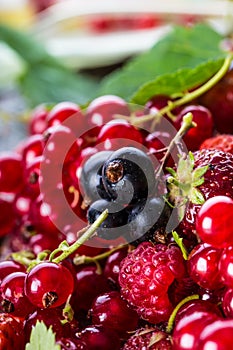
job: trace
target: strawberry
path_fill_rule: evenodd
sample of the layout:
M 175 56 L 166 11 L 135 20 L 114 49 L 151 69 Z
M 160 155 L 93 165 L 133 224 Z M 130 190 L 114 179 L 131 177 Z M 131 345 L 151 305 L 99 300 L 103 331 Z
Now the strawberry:
M 180 223 L 176 229 L 180 236 L 184 238 L 184 243 L 186 243 L 191 250 L 197 243 L 197 239 L 195 227 L 196 216 L 202 204 L 209 198 L 219 195 L 224 195 L 233 198 L 233 155 L 229 153 L 219 150 L 214 150 L 202 149 L 188 155 L 188 156 L 180 158 L 176 171 L 173 169 L 167 168 L 171 175 L 168 179 L 169 197 L 169 201 L 176 207 Z
M 216 149 L 233 154 L 233 135 L 231 134 L 220 134 L 215 136 L 214 136 L 205 140 L 200 146 L 200 149 Z

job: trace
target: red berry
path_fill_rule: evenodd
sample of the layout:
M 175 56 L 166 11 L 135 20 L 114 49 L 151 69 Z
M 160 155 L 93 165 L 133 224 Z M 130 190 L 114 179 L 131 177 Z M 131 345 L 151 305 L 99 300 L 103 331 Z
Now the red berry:
M 233 154 L 233 135 L 229 134 L 220 134 L 215 136 L 214 136 L 205 140 L 200 146 L 200 149 L 216 149 Z
M 0 192 L 11 193 L 17 193 L 23 186 L 23 169 L 22 160 L 20 156 L 16 153 L 10 152 L 6 152 L 8 153 L 1 153 L 0 156 Z
M 61 305 L 65 303 L 70 295 L 72 294 L 74 286 L 74 282 L 73 277 L 70 271 L 64 266 L 60 264 L 59 265 L 51 262 L 42 262 L 37 265 L 31 269 L 27 276 L 25 280 L 25 293 L 28 298 L 32 304 L 36 306 L 41 308 L 56 307 Z
M 221 276 L 218 270 L 218 265 L 219 261 L 222 251 L 209 245 L 204 243 L 198 245 L 194 248 L 189 256 L 188 261 L 188 269 L 190 277 L 198 284 L 202 287 L 208 289 L 212 290 L 217 289 L 223 287 L 223 283 L 221 281 Z
M 152 323 L 156 323 L 168 320 L 168 318 L 172 310 L 172 306 L 167 293 L 170 286 L 175 279 L 176 278 L 183 278 L 185 271 L 184 261 L 180 249 L 174 246 L 166 247 L 168 246 L 160 244 L 154 245 L 149 242 L 142 243 L 134 250 L 122 261 L 119 277 L 119 281 L 121 288 L 121 294 L 129 303 L 135 307 L 139 315 L 144 319 Z
M 233 201 L 230 197 L 224 196 L 216 196 L 208 199 L 202 206 L 197 214 L 196 223 L 196 229 L 199 236 L 201 240 L 217 248 L 223 248 L 228 246 L 233 245 L 233 219 L 232 215 L 233 209 Z
M 120 293 L 116 291 L 112 291 L 104 294 L 99 295 L 94 301 L 92 305 L 91 312 L 92 323 L 96 325 L 101 325 L 105 327 L 115 331 L 120 337 L 124 338 L 128 338 L 128 332 L 134 331 L 137 327 L 139 319 L 137 314 L 127 303 L 123 298 L 122 300 Z
M 48 112 L 47 119 L 48 127 L 55 126 L 61 124 L 65 121 L 70 117 L 75 116 L 75 120 L 77 118 L 78 120 L 79 115 L 81 115 L 80 107 L 76 104 L 72 102 L 67 101 L 63 101 L 63 102 L 58 103 Z
M 212 113 L 217 131 L 221 133 L 233 133 L 232 113 L 233 105 L 233 100 L 232 96 L 233 90 L 233 69 L 231 69 L 223 78 L 208 91 L 200 97 L 200 104 L 208 108 Z
M 219 271 L 221 275 L 222 280 L 227 287 L 233 288 L 233 246 L 226 247 L 223 251 L 219 261 Z
M 78 340 L 79 340 L 85 344 L 84 350 L 86 349 L 91 350 L 120 350 L 120 339 L 116 332 L 113 329 L 105 327 L 98 325 L 92 325 L 83 329 L 80 334 Z M 82 350 L 82 348 L 79 349 Z
M 29 132 L 31 135 L 38 134 L 43 134 L 44 132 L 47 128 L 48 127 L 46 117 L 47 119 L 48 110 L 47 106 L 43 104 L 36 107 L 36 108 L 32 110 L 30 117 L 29 124 Z
M 231 288 L 226 290 L 223 296 L 222 303 L 222 307 L 224 314 L 227 318 L 233 318 L 233 288 L 232 290 Z
M 24 334 L 23 327 L 23 321 L 8 314 L 4 313 L 0 313 L 0 348 L 3 350 L 24 350 L 25 348 Z
M 229 320 L 216 320 L 216 321 L 206 325 L 202 331 L 200 335 L 200 340 L 198 348 L 198 350 L 205 350 L 209 349 L 222 350 L 226 350 L 231 349 L 232 345 L 233 320 Z
M 27 275 L 25 272 L 12 272 L 2 280 L 0 288 L 2 302 L 2 306 L 3 312 L 7 312 L 15 316 L 25 317 L 32 312 L 35 308 L 35 306 L 31 304 L 24 292 L 24 287 L 25 279 Z
M 202 142 L 206 139 L 212 136 L 213 132 L 214 125 L 213 118 L 210 111 L 206 108 L 202 106 L 198 105 L 189 105 L 182 110 L 177 117 L 174 124 L 178 131 L 180 129 L 183 119 L 184 115 L 188 113 L 192 113 L 193 117 L 193 122 L 196 122 L 196 127 L 191 128 L 185 135 L 183 139 L 189 151 L 194 151 L 198 150 Z

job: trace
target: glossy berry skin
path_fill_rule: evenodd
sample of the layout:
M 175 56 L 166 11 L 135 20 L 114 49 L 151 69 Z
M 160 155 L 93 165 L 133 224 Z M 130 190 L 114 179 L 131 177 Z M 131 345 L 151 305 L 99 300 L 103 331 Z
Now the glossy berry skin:
M 38 307 L 43 308 L 56 307 L 61 305 L 65 303 L 67 299 L 73 292 L 74 284 L 73 276 L 69 270 L 64 266 L 60 264 L 59 265 L 51 262 L 42 262 L 31 269 L 27 276 L 25 280 L 25 293 L 28 298 L 32 304 Z
M 8 312 L 14 316 L 25 317 L 35 309 L 34 305 L 31 304 L 24 292 L 24 285 L 26 276 L 27 276 L 25 272 L 13 272 L 5 277 L 2 281 L 0 287 L 1 297 L 1 301 L 2 299 L 1 305 L 3 312 Z
M 136 312 L 129 306 L 125 300 L 123 300 L 119 292 L 115 291 L 111 291 L 104 294 L 99 295 L 93 302 L 91 310 L 91 314 L 92 324 L 99 325 L 109 328 L 115 331 L 120 337 L 125 338 L 127 337 L 127 333 L 135 330 L 138 324 L 139 318 Z
M 88 223 L 92 224 L 100 215 L 107 208 L 109 211 L 107 218 L 104 221 L 97 229 L 97 233 L 99 237 L 109 240 L 111 240 L 124 235 L 124 227 L 128 222 L 128 212 L 126 208 L 121 204 L 114 202 L 110 202 L 102 199 L 92 203 L 89 208 L 87 214 Z
M 217 150 L 208 150 L 204 149 L 199 151 L 194 152 L 194 160 L 195 158 L 194 167 L 197 168 L 202 167 L 208 165 L 209 167 L 204 176 L 204 183 L 197 187 L 202 193 L 205 200 L 215 196 L 227 196 L 233 199 L 233 156 L 232 154 Z M 180 224 L 177 228 L 178 233 L 185 236 L 192 234 L 196 235 L 196 220 L 197 214 L 201 207 L 201 204 L 195 204 L 190 201 L 187 206 L 185 212 L 184 218 Z
M 103 198 L 104 199 L 110 200 L 110 198 L 103 186 L 102 179 L 102 167 L 105 161 L 111 156 L 112 152 L 110 151 L 101 151 L 94 154 L 86 161 L 81 170 L 81 174 L 79 183 L 81 192 L 84 198 L 87 203 Z
M 192 128 L 187 132 L 183 138 L 183 140 L 186 145 L 188 150 L 193 151 L 191 152 L 198 150 L 203 141 L 213 135 L 214 124 L 212 115 L 210 111 L 206 108 L 202 106 L 198 105 L 189 105 L 183 109 L 178 115 L 176 119 L 174 124 L 178 131 L 180 129 L 184 115 L 188 113 L 192 113 L 193 117 L 193 122 L 196 123 L 196 127 Z
M 52 109 L 48 112 L 47 118 L 48 127 L 49 127 L 61 124 L 65 121 L 70 117 L 74 115 L 78 117 L 79 114 L 81 114 L 80 107 L 76 104 L 72 102 L 68 101 L 62 101 L 62 102 L 55 104 Z
M 92 100 L 92 101 L 88 106 L 86 112 L 86 116 L 88 123 L 89 127 L 94 127 L 98 126 L 99 127 L 104 124 L 108 122 L 112 119 L 115 114 L 118 114 L 126 116 L 130 115 L 130 111 L 126 102 L 121 98 L 117 96 L 113 95 L 105 95 Z
M 214 136 L 205 140 L 200 146 L 200 149 L 216 149 L 233 154 L 233 135 L 231 134 L 218 134 Z
M 142 350 L 146 349 L 155 350 L 161 349 L 159 350 L 172 350 L 172 344 L 168 337 L 168 335 L 164 332 L 158 329 L 154 328 L 148 328 L 150 327 L 146 328 L 142 328 L 138 330 L 127 340 L 122 349 L 123 350 Z
M 120 267 L 121 262 L 127 255 L 127 247 L 118 250 L 112 253 L 107 259 L 105 264 L 103 273 L 106 278 L 111 282 L 113 282 L 116 287 L 119 287 L 119 282 L 118 282 Z
M 204 288 L 212 290 L 217 289 L 223 287 L 223 284 L 221 280 L 221 276 L 218 270 L 218 264 L 221 256 L 222 250 L 214 247 L 205 243 L 201 243 L 196 246 L 192 251 L 188 258 L 187 264 L 190 277 L 199 285 Z
M 225 291 L 225 292 L 222 299 L 222 307 L 224 314 L 227 318 L 233 318 L 233 289 L 230 288 Z
M 44 104 L 40 104 L 42 105 L 39 105 L 31 111 L 29 123 L 28 127 L 30 136 L 31 135 L 40 134 L 43 134 L 45 130 L 46 130 L 48 126 L 47 121 L 48 107 Z
M 12 152 L 5 152 L 0 154 L 0 192 L 9 193 L 17 193 L 23 186 L 23 170 L 22 159 L 20 155 L 16 153 Z
M 44 138 L 41 134 L 38 134 L 30 136 L 23 142 L 23 147 L 21 150 L 22 157 L 22 161 L 26 164 L 29 164 L 32 160 L 33 162 L 34 158 L 42 155 L 44 147 Z
M 233 287 L 233 273 L 232 269 L 233 259 L 233 246 L 226 247 L 223 251 L 219 261 L 219 265 L 218 268 L 221 275 L 222 280 L 225 285 L 231 288 Z
M 107 150 L 117 150 L 122 147 L 126 147 L 131 146 L 140 147 L 143 141 L 142 133 L 135 127 L 127 121 L 118 119 L 116 120 L 112 120 L 102 126 L 99 132 L 96 143 L 103 144 L 103 148 Z
M 104 188 L 111 198 L 117 201 L 117 203 L 129 204 L 134 204 L 141 200 L 147 199 L 149 194 L 151 195 L 154 191 L 155 185 L 155 177 L 153 164 L 148 156 L 142 151 L 133 147 L 123 147 L 113 153 L 104 164 L 102 172 L 102 176 Z
M 166 241 L 166 232 L 165 228 L 170 214 L 170 209 L 163 199 L 159 197 L 149 198 L 146 202 L 141 203 L 128 208 L 129 214 L 127 232 L 127 239 L 132 245 L 136 246 L 142 242 L 147 241 L 157 242 L 160 241 Z
M 78 318 L 79 312 L 87 313 L 91 306 L 94 299 L 100 294 L 110 291 L 110 286 L 106 278 L 103 274 L 99 272 L 96 265 L 81 265 L 76 268 L 75 279 L 75 289 L 72 295 L 71 302 L 73 308 Z
M 185 273 L 185 264 L 181 252 L 178 247 L 172 246 L 169 247 L 162 244 L 153 244 L 150 242 L 143 242 L 122 261 L 119 276 L 119 281 L 121 288 L 121 296 L 125 299 L 136 309 L 140 317 L 152 323 L 157 323 L 167 321 L 172 310 L 172 306 L 168 296 L 168 289 L 175 279 L 179 279 L 183 277 Z
M 203 204 L 198 213 L 196 221 L 196 229 L 198 234 L 202 241 L 208 243 L 217 248 L 223 248 L 229 246 L 233 244 L 233 219 L 232 215 L 233 209 L 233 201 L 230 197 L 224 196 L 216 196 L 211 198 L 210 198 Z
M 210 324 L 219 318 L 216 314 L 206 311 L 194 311 L 193 309 L 193 313 L 186 316 L 184 315 L 178 322 L 175 327 L 173 331 L 173 338 L 172 336 L 173 344 L 173 350 L 188 350 L 199 349 L 200 336 L 200 332 L 206 325 Z
M 13 260 L 2 260 L 0 263 L 0 285 L 1 283 L 1 282 L 5 277 L 14 272 L 25 272 L 25 266 Z
M 120 350 L 120 339 L 117 333 L 112 329 L 98 325 L 91 325 L 85 328 L 80 332 L 79 339 L 81 341 L 86 345 L 85 349 L 92 350 Z
M 6 313 L 0 313 L 0 348 L 3 350 L 24 350 L 25 348 L 24 334 L 23 327 L 23 321 L 10 315 Z
M 205 326 L 200 335 L 200 340 L 198 349 L 202 350 L 206 350 L 207 349 L 212 348 L 216 350 L 226 350 L 231 348 L 232 346 L 233 319 L 229 320 L 217 320 Z
M 15 225 L 15 218 L 16 218 L 14 210 L 12 203 L 0 198 L 0 210 L 1 214 L 0 219 L 0 237 L 6 236 L 8 234 L 12 231 Z
M 29 341 L 31 332 L 33 327 L 36 325 L 37 321 L 43 322 L 46 326 L 47 328 L 51 327 L 53 332 L 56 334 L 56 338 L 59 338 L 64 336 L 64 327 L 61 322 L 64 318 L 62 315 L 62 310 L 58 308 L 49 308 L 47 309 L 37 309 L 33 312 L 25 319 L 24 324 L 24 330 L 26 341 Z
M 208 108 L 212 113 L 214 119 L 215 127 L 219 133 L 233 133 L 232 113 L 233 103 L 232 95 L 233 89 L 232 76 L 233 78 L 233 71 L 231 68 L 227 73 L 218 83 L 207 92 L 201 96 L 199 103 Z
M 87 350 L 87 347 L 85 343 L 80 340 L 75 338 L 75 337 L 70 338 L 66 337 L 63 337 L 56 341 L 56 344 L 59 344 L 61 350 Z

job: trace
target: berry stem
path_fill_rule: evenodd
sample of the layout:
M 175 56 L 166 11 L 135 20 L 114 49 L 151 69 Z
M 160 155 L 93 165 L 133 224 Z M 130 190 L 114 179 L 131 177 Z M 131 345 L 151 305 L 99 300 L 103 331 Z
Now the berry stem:
M 170 143 L 164 156 L 161 163 L 159 168 L 157 172 L 156 173 L 157 178 L 159 178 L 161 175 L 163 171 L 164 165 L 172 150 L 174 146 L 179 144 L 180 140 L 187 132 L 191 128 L 196 126 L 192 119 L 193 118 L 192 113 L 191 114 L 190 112 L 185 115 L 184 115 L 182 124 L 179 130 L 176 134 L 175 136 Z M 178 149 L 179 151 L 179 146 Z
M 175 108 L 181 106 L 190 102 L 199 97 L 212 88 L 218 81 L 222 79 L 227 72 L 230 66 L 233 56 L 232 54 L 229 54 L 225 59 L 222 66 L 221 67 L 216 74 L 205 83 L 201 86 L 195 90 L 186 93 L 180 98 L 174 101 L 168 101 L 168 104 L 164 107 L 162 108 L 155 114 L 146 115 L 140 118 L 136 118 L 130 119 L 134 125 L 140 124 L 144 122 L 150 121 L 154 119 L 157 119 L 157 121 L 165 114 L 169 116 L 169 113 Z M 173 119 L 172 116 L 171 119 Z
M 180 301 L 174 309 L 169 318 L 168 323 L 166 328 L 166 332 L 170 335 L 173 329 L 174 321 L 177 314 L 177 313 L 182 306 L 189 301 L 194 300 L 195 300 L 199 299 L 199 295 L 195 294 L 187 297 Z
M 110 256 L 112 253 L 121 249 L 125 246 L 121 245 L 111 249 L 103 253 L 97 255 L 93 257 L 89 256 L 82 255 L 82 256 L 77 255 L 73 260 L 73 261 L 75 265 L 84 264 L 88 264 L 93 262 L 95 263 L 100 260 L 102 260 Z
M 74 253 L 77 249 L 89 239 L 90 239 L 92 235 L 96 232 L 96 230 L 108 216 L 108 211 L 106 208 L 96 220 L 85 232 L 82 236 L 78 238 L 76 242 L 75 242 L 70 246 L 67 247 L 60 255 L 53 259 L 51 261 L 55 263 L 59 263 L 64 260 L 70 255 Z

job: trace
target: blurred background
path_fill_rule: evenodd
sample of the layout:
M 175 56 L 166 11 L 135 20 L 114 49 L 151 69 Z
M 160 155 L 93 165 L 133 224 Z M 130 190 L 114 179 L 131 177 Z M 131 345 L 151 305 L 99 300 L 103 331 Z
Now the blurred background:
M 233 30 L 233 24 L 232 1 L 216 0 L 166 0 L 162 1 L 152 0 L 137 1 L 127 0 L 122 1 L 104 0 L 0 0 L 0 151 L 10 149 L 16 145 L 26 135 L 27 129 L 26 119 L 30 109 L 43 102 L 50 103 L 75 98 L 75 94 L 79 94 L 81 104 L 85 105 L 88 101 L 88 94 L 90 99 L 94 96 L 100 81 L 112 72 L 120 68 L 130 59 L 148 50 L 159 40 L 170 31 L 174 24 L 189 26 L 199 22 L 209 23 L 214 29 L 225 36 L 231 37 Z M 73 88 L 73 95 L 69 92 Z

